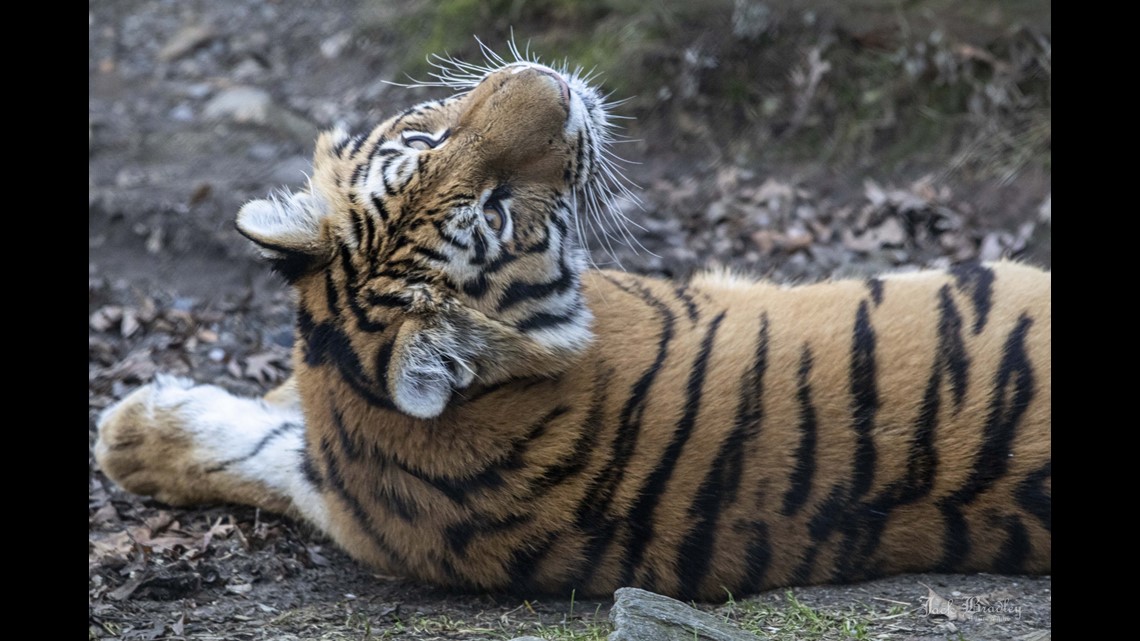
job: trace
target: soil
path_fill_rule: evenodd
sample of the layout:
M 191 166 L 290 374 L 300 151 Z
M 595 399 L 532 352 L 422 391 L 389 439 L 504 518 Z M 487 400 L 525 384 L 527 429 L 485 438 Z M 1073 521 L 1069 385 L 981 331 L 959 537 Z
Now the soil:
M 403 75 L 388 62 L 401 44 L 357 37 L 353 5 L 243 1 L 223 3 L 122 1 L 91 3 L 89 23 L 89 443 L 93 443 L 98 412 L 159 372 L 179 374 L 245 394 L 261 394 L 287 375 L 293 316 L 289 294 L 233 229 L 233 216 L 242 203 L 279 187 L 303 187 L 315 132 L 338 123 L 360 131 L 394 110 L 439 94 L 384 84 Z M 955 259 L 1012 255 L 1049 267 L 1051 176 L 1047 167 L 1030 165 L 1005 178 L 973 180 L 916 163 L 879 174 L 873 164 L 854 171 L 802 162 L 728 163 L 707 152 L 708 138 L 679 145 L 663 141 L 674 121 L 650 119 L 632 126 L 622 153 L 642 163 L 627 167 L 643 203 L 620 202 L 642 247 L 589 240 L 596 264 L 680 278 L 699 268 L 725 266 L 786 282 L 946 264 Z M 427 639 L 508 638 L 525 633 L 587 639 L 608 612 L 609 602 L 456 594 L 367 571 L 306 525 L 238 506 L 177 509 L 122 492 L 102 474 L 89 454 L 89 637 L 128 639 Z M 1047 639 L 1051 625 L 1050 577 L 917 575 L 848 586 L 822 586 L 761 594 L 749 601 L 787 605 L 789 598 L 822 612 L 858 612 L 869 624 L 869 638 L 970 638 Z M 930 591 L 971 612 L 926 613 Z M 669 110 L 666 118 L 682 118 L 684 110 Z

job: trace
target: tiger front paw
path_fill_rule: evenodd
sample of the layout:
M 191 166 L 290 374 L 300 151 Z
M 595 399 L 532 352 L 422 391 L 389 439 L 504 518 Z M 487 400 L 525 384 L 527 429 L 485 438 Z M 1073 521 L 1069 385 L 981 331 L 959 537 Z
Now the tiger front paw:
M 211 499 L 203 463 L 194 459 L 196 451 L 190 399 L 194 388 L 191 380 L 159 375 L 156 381 L 137 390 L 103 412 L 99 420 L 95 456 L 100 467 L 109 478 L 131 493 L 150 496 L 171 505 L 184 505 L 205 502 Z

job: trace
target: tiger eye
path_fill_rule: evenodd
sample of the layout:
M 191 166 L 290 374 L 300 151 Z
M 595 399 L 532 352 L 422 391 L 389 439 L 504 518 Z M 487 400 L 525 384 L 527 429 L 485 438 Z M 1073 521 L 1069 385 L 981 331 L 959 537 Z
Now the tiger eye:
M 501 231 L 503 226 L 503 215 L 498 206 L 489 203 L 484 206 L 483 213 L 484 219 L 490 228 L 497 233 Z

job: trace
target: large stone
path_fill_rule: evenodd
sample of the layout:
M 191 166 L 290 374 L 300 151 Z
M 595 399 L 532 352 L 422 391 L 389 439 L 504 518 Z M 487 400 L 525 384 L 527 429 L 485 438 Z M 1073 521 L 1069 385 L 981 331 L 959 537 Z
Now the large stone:
M 620 588 L 615 593 L 615 603 L 608 616 L 616 629 L 608 636 L 608 641 L 758 641 L 759 637 L 719 617 L 700 611 L 674 599 L 636 588 Z

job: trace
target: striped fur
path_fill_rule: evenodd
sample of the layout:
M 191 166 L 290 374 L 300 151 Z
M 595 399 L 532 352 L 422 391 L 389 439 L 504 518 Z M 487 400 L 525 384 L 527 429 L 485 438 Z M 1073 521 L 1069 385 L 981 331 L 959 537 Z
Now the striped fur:
M 791 288 L 710 274 L 679 285 L 624 273 L 589 270 L 574 236 L 577 193 L 602 180 L 606 116 L 597 93 L 581 81 L 529 63 L 497 69 L 456 98 L 417 106 L 357 138 L 337 131 L 320 138 L 309 192 L 245 206 L 237 224 L 297 290 L 295 378 L 262 401 L 227 398 L 234 409 L 219 415 L 219 389 L 160 379 L 104 413 L 96 453 L 103 470 L 126 488 L 171 502 L 240 501 L 310 519 L 354 556 L 385 571 L 466 589 L 599 595 L 629 584 L 685 598 L 714 599 L 786 585 L 854 581 L 905 571 L 1048 573 L 1051 561 L 1051 276 L 1010 261 Z

